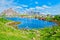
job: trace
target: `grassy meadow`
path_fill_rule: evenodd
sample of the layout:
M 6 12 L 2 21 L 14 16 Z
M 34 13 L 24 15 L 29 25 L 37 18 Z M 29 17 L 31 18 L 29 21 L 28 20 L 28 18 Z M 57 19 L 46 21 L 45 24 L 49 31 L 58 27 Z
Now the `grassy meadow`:
M 17 29 L 12 26 L 6 25 L 7 22 L 13 22 L 11 20 L 7 20 L 4 18 L 0 18 L 0 40 L 60 40 L 60 26 L 56 26 L 48 28 L 36 29 L 28 30 L 30 29 Z

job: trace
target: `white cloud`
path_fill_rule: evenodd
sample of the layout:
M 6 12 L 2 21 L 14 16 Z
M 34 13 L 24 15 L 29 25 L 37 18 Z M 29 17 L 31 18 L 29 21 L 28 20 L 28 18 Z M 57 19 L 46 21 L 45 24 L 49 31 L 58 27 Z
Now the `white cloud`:
M 36 6 L 36 9 L 45 9 L 45 8 L 38 6 Z
M 26 11 L 31 11 L 35 8 L 26 8 L 25 12 Z
M 0 0 L 0 13 L 5 10 L 11 7 L 13 6 L 11 5 L 13 2 L 13 0 Z
M 23 4 L 22 7 L 28 7 L 28 5 Z
M 36 8 L 29 8 L 29 10 L 34 10 Z
M 24 11 L 24 8 L 23 7 L 26 7 L 27 8 L 26 10 L 28 11 L 33 10 L 35 11 L 37 9 L 37 10 L 40 10 L 40 12 L 43 10 L 44 13 L 46 12 L 46 13 L 51 13 L 51 14 L 60 14 L 60 9 L 59 9 L 60 8 L 60 4 L 58 5 L 50 7 L 50 6 L 44 5 L 43 6 L 37 6 L 35 8 L 27 8 L 28 7 L 28 5 L 23 4 L 19 6 L 13 5 L 12 4 L 15 4 L 13 3 L 13 0 L 8 0 L 8 1 L 7 0 L 0 0 L 0 12 L 6 9 L 12 7 L 13 9 L 18 9 L 19 8 L 19 10 L 16 11 Z M 36 1 L 35 4 L 38 4 L 38 2 Z M 51 3 L 48 3 L 49 5 L 51 5 Z M 45 11 L 48 11 L 48 12 Z M 20 10 L 20 9 L 22 9 Z M 46 10 L 47 9 L 47 10 Z
M 0 0 L 0 3 L 3 5 L 8 5 L 12 3 L 14 1 L 12 0 L 8 0 L 10 1 L 6 0 Z
M 25 10 L 28 11 L 35 11 L 40 10 L 44 10 L 45 8 L 38 6 L 34 7 L 32 7 Z
M 38 4 L 37 0 L 35 3 L 36 4 Z
M 10 1 L 6 0 L 0 0 L 0 5 L 2 8 L 6 7 L 10 7 L 13 2 L 13 0 L 8 0 Z
M 23 8 L 21 6 L 17 6 L 14 8 Z
M 46 5 L 41 6 L 44 8 L 52 8 Z

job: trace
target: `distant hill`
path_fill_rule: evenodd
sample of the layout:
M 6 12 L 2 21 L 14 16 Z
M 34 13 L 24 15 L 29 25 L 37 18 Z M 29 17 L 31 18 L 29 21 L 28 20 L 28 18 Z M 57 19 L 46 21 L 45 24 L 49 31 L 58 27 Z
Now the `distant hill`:
M 6 10 L 5 10 L 0 14 L 2 15 L 6 15 L 4 16 L 11 17 L 18 16 L 20 14 L 18 13 L 11 8 L 10 8 Z

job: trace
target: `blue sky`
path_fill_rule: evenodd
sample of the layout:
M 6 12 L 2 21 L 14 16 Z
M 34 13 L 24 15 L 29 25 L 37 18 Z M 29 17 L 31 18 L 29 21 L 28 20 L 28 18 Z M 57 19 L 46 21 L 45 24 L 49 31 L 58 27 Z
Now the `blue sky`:
M 60 0 L 0 0 L 0 11 L 1 13 L 4 9 L 5 10 L 9 8 L 14 8 L 12 9 L 18 12 L 24 12 L 32 10 L 38 11 L 45 14 L 60 14 L 59 10 L 60 12 Z

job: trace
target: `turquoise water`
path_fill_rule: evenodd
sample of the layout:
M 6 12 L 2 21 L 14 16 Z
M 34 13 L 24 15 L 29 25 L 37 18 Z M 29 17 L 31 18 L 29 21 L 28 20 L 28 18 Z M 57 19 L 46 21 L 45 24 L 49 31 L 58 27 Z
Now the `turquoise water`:
M 34 29 L 38 28 L 51 27 L 55 25 L 56 25 L 56 23 L 47 21 L 35 19 L 27 18 L 20 18 L 14 17 L 16 18 L 8 18 L 6 19 L 12 20 L 17 22 L 21 22 L 22 23 L 18 25 L 18 28 L 26 28 L 31 29 L 36 28 Z

